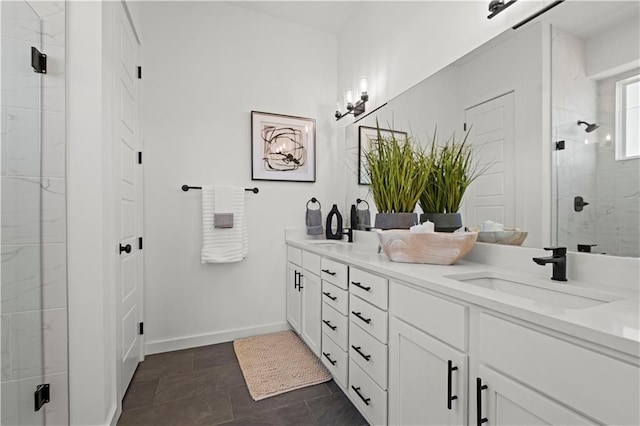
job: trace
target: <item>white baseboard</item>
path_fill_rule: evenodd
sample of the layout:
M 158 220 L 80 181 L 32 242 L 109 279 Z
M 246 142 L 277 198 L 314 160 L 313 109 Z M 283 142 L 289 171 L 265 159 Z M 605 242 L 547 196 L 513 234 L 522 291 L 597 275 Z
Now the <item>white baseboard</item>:
M 160 353 L 191 348 L 232 341 L 236 339 L 282 331 L 291 329 L 287 322 L 275 323 L 256 327 L 228 330 L 207 334 L 198 335 L 158 341 L 148 342 L 145 343 L 145 355 Z

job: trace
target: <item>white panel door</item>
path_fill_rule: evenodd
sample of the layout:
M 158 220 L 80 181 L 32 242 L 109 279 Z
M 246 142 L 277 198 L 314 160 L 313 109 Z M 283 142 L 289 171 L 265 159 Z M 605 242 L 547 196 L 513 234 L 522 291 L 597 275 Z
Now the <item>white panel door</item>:
M 389 356 L 388 423 L 392 425 L 465 425 L 467 402 L 467 367 L 468 357 L 436 339 L 404 322 L 392 316 L 389 326 Z
M 292 327 L 297 333 L 301 333 L 301 292 L 299 288 L 299 284 L 301 279 L 299 276 L 300 273 L 297 267 L 293 263 L 289 262 L 287 264 L 287 279 L 286 302 L 286 306 L 287 320 Z
M 141 150 L 139 123 L 139 82 L 137 74 L 137 68 L 139 64 L 139 44 L 123 8 L 118 4 L 117 10 L 115 50 L 114 95 L 114 169 L 116 204 L 116 236 L 120 246 L 116 271 L 117 295 L 117 359 L 119 363 L 119 397 L 122 398 L 143 355 L 142 340 L 139 325 L 142 320 L 142 271 L 143 261 L 139 238 L 142 236 L 142 167 L 138 162 L 138 154 Z
M 506 426 L 553 425 L 589 425 L 595 423 L 585 418 L 561 404 L 485 366 L 481 365 L 479 369 L 479 377 L 475 379 L 473 385 L 476 396 L 473 417 L 468 424 L 478 424 L 482 422 L 487 425 Z M 480 398 L 476 397 L 480 393 Z
M 487 220 L 501 223 L 508 227 L 515 227 L 515 169 L 513 160 L 514 156 L 515 137 L 514 124 L 514 91 L 465 110 L 465 123 L 470 131 L 469 140 L 474 149 L 474 154 L 479 168 L 490 168 L 472 183 L 465 194 L 463 206 L 463 219 L 465 226 L 477 225 Z
M 301 279 L 302 291 L 302 330 L 301 335 L 303 339 L 314 353 L 319 357 L 321 353 L 321 337 L 322 331 L 321 326 L 322 322 L 321 309 L 322 305 L 321 290 L 321 281 L 319 277 L 305 270 Z

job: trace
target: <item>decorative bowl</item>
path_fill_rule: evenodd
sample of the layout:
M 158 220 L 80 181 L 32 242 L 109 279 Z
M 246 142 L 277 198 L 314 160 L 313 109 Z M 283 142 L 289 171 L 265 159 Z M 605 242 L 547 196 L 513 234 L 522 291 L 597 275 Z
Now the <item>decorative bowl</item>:
M 406 263 L 422 263 L 442 265 L 451 265 L 468 253 L 475 243 L 478 232 L 463 232 L 449 233 L 439 232 L 419 233 L 396 229 L 394 230 L 378 230 L 378 235 L 382 249 L 391 261 Z
M 507 245 L 514 245 L 518 246 L 522 245 L 526 238 L 529 232 L 524 231 L 509 229 L 508 228 L 502 231 L 490 231 L 478 232 L 477 242 L 498 244 Z

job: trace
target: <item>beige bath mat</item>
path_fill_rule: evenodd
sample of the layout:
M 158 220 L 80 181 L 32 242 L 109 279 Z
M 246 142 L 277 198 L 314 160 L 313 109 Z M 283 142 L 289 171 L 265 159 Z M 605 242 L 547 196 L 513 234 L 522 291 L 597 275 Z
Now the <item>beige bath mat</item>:
M 322 363 L 293 331 L 287 331 L 252 337 L 234 341 L 233 346 L 251 396 L 256 401 L 297 389 L 325 382 L 331 379 L 331 375 Z

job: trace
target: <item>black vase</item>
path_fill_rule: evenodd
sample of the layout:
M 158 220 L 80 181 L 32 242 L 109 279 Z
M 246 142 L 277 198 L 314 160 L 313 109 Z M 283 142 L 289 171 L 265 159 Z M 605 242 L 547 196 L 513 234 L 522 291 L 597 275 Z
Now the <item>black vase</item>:
M 342 216 L 339 211 L 336 204 L 334 204 L 328 214 L 326 220 L 326 238 L 338 240 L 342 239 L 343 225 L 343 220 Z M 332 229 L 334 220 L 336 221 L 335 234 Z
M 434 228 L 436 232 L 448 232 L 450 233 L 462 227 L 461 213 L 424 213 L 420 215 L 420 222 L 422 223 L 428 220 L 434 223 Z

